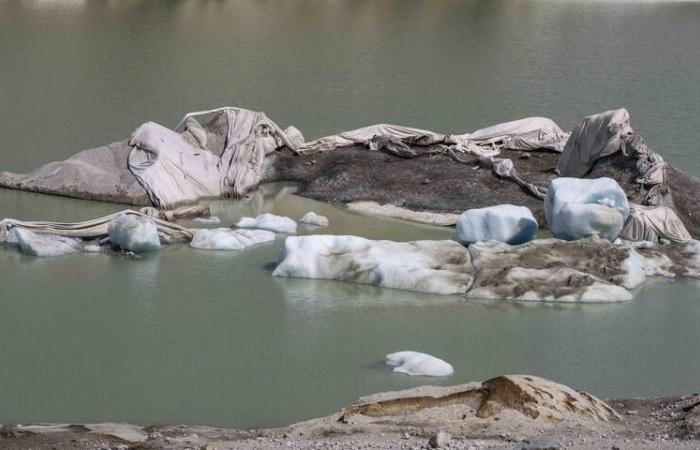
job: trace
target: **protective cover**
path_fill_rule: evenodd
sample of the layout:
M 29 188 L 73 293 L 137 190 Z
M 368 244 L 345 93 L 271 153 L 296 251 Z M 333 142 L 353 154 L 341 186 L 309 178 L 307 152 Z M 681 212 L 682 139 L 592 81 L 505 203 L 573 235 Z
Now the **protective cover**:
M 664 206 L 654 207 L 646 206 L 635 204 L 630 204 L 630 214 L 627 219 L 623 229 L 619 236 L 620 238 L 632 241 L 644 241 L 657 242 L 661 239 L 665 239 L 673 242 L 684 242 L 689 241 L 692 237 L 676 214 L 673 209 Z
M 111 221 L 122 214 L 139 216 L 148 218 L 155 223 L 160 236 L 167 241 L 190 241 L 193 236 L 193 232 L 187 228 L 155 218 L 133 210 L 125 210 L 119 212 L 91 220 L 80 222 L 69 223 L 42 221 L 21 221 L 13 219 L 3 219 L 0 223 L 0 243 L 4 243 L 13 227 L 18 227 L 29 230 L 35 233 L 46 234 L 89 240 L 100 239 L 108 236 L 108 228 Z
M 380 137 L 388 138 L 408 144 L 425 146 L 430 145 L 434 145 L 445 141 L 446 136 L 432 131 L 398 125 L 384 124 L 377 124 L 349 131 L 347 131 L 334 135 L 324 137 L 305 143 L 301 146 L 300 151 L 304 152 L 317 151 L 327 151 L 354 145 L 364 145 L 369 147 L 373 138 Z
M 197 201 L 202 198 L 239 196 L 257 186 L 262 174 L 262 166 L 264 157 L 283 145 L 295 150 L 296 146 L 290 141 L 282 130 L 263 113 L 232 107 L 189 114 L 184 118 L 185 132 L 181 134 L 151 122 L 145 123 L 134 132 L 129 142 L 132 148 L 128 161 L 128 167 L 146 189 L 153 204 L 161 209 Z M 208 114 L 214 112 L 225 113 L 227 128 L 223 149 L 219 155 L 216 150 L 207 148 L 206 133 L 194 118 L 195 115 Z
M 464 135 L 459 135 L 460 138 L 468 139 L 479 145 L 494 145 L 513 150 L 527 151 L 541 149 L 545 149 L 562 152 L 569 136 L 552 119 L 541 117 L 530 117 L 486 127 Z
M 147 122 L 136 129 L 129 140 L 81 152 L 64 161 L 49 163 L 26 175 L 0 172 L 0 187 L 5 187 L 93 200 L 109 201 L 137 205 L 152 205 L 164 209 L 195 202 L 205 197 L 225 197 L 241 195 L 256 186 L 260 180 L 264 156 L 284 145 L 296 152 L 297 143 L 304 139 L 294 127 L 288 128 L 291 138 L 263 113 L 239 108 L 225 107 L 218 109 L 187 114 L 174 131 L 152 122 Z M 195 115 L 218 113 L 212 120 L 212 127 L 204 127 L 197 122 Z
M 596 160 L 621 150 L 622 146 L 621 138 L 632 133 L 629 114 L 626 109 L 622 108 L 585 117 L 574 129 L 565 146 L 558 164 L 558 170 L 561 176 L 570 177 L 583 177 L 591 168 Z

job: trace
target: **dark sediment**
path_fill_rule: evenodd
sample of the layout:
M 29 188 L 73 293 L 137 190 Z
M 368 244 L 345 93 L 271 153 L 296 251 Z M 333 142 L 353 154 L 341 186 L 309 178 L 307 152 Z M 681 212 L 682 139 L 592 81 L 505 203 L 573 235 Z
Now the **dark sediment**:
M 542 227 L 546 226 L 542 201 L 536 198 L 512 181 L 498 177 L 487 167 L 475 160 L 470 164 L 459 163 L 445 154 L 434 154 L 428 149 L 417 147 L 412 148 L 420 155 L 412 159 L 405 159 L 377 151 L 371 151 L 361 146 L 355 146 L 331 151 L 297 156 L 288 151 L 277 152 L 267 160 L 263 181 L 291 181 L 300 184 L 300 195 L 319 200 L 341 203 L 357 201 L 375 201 L 382 204 L 391 204 L 418 211 L 460 213 L 468 209 L 508 203 L 529 207 Z M 692 236 L 700 237 L 700 215 L 693 213 L 700 194 L 700 180 L 670 166 L 667 172 L 672 205 Z M 501 156 L 512 160 L 520 176 L 526 181 L 545 188 L 550 180 L 558 176 L 555 171 L 560 154 L 546 151 L 525 152 L 504 150 Z M 635 180 L 638 176 L 636 161 L 619 153 L 599 160 L 585 178 L 610 177 L 618 182 L 631 201 L 641 203 L 642 190 Z

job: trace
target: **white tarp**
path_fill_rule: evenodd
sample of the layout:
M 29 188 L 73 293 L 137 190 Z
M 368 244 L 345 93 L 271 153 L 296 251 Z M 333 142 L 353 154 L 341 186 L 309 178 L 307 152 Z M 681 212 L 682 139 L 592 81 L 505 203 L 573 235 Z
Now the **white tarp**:
M 432 131 L 398 125 L 384 124 L 377 124 L 353 130 L 342 132 L 338 134 L 324 137 L 305 143 L 301 146 L 300 151 L 304 152 L 313 151 L 327 151 L 354 145 L 362 145 L 369 146 L 372 139 L 376 137 L 392 138 L 405 143 L 416 145 L 424 146 L 437 144 L 445 141 L 446 136 Z
M 389 139 L 409 145 L 424 146 L 434 145 L 443 143 L 449 146 L 466 146 L 470 144 L 492 148 L 504 148 L 516 150 L 548 149 L 561 152 L 569 135 L 562 131 L 558 125 L 550 119 L 541 117 L 529 117 L 484 128 L 470 133 L 455 135 L 447 135 L 428 130 L 397 125 L 385 124 L 372 125 L 320 138 L 303 144 L 300 149 L 304 152 L 313 151 L 327 151 L 354 145 L 362 145 L 370 147 L 374 139 L 379 138 Z
M 493 144 L 503 148 L 526 151 L 540 149 L 547 149 L 562 152 L 570 133 L 564 132 L 552 119 L 541 117 L 529 117 L 483 128 L 467 134 L 458 136 L 459 138 L 471 140 L 478 145 L 488 145 Z
M 583 177 L 598 159 L 613 154 L 622 149 L 621 137 L 632 133 L 629 114 L 626 109 L 622 108 L 585 117 L 575 128 L 567 142 L 559 161 L 557 169 L 562 177 Z
M 635 204 L 630 204 L 630 213 L 620 234 L 619 237 L 626 240 L 635 241 L 644 241 L 657 242 L 661 239 L 666 239 L 672 242 L 685 242 L 691 240 L 691 236 L 673 209 L 664 206 L 656 207 L 652 207 Z
M 176 241 L 181 240 L 190 241 L 193 235 L 192 231 L 184 227 L 155 218 L 133 210 L 126 210 L 91 220 L 80 222 L 69 223 L 42 221 L 23 221 L 12 219 L 3 219 L 0 223 L 0 243 L 4 243 L 13 227 L 19 227 L 33 232 L 89 240 L 100 239 L 109 235 L 108 228 L 111 221 L 123 214 L 128 215 L 133 215 L 150 219 L 156 225 L 160 236 L 169 241 Z
M 129 142 L 132 147 L 128 162 L 129 168 L 146 189 L 154 205 L 163 208 L 189 203 L 208 197 L 225 197 L 241 195 L 255 187 L 261 178 L 264 157 L 284 145 L 295 151 L 295 146 L 282 130 L 263 113 L 239 108 L 226 107 L 214 110 L 188 114 L 183 121 L 186 131 L 198 145 L 194 145 L 187 140 L 185 134 L 180 134 L 152 122 L 145 123 L 134 132 Z M 227 120 L 227 134 L 223 151 L 219 155 L 199 146 L 206 145 L 206 135 L 194 118 L 195 115 L 212 113 L 223 112 Z

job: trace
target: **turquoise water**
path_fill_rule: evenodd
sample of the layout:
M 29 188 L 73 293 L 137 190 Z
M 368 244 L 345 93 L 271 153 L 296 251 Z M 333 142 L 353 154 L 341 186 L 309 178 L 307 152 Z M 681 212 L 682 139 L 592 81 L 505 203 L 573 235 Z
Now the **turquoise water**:
M 82 149 L 124 138 L 145 119 L 173 126 L 186 111 L 231 104 L 263 110 L 281 125 L 294 124 L 311 137 L 375 122 L 398 122 L 452 133 L 528 115 L 550 116 L 568 130 L 584 115 L 617 106 L 628 106 L 634 125 L 669 161 L 697 175 L 700 169 L 696 143 L 700 73 L 700 4 L 676 2 L 478 1 L 424 2 L 383 1 L 289 2 L 138 1 L 70 2 L 3 0 L 0 9 L 0 169 L 23 171 Z M 620 304 L 572 305 L 469 301 L 328 281 L 272 279 L 269 274 L 283 241 L 242 252 L 205 252 L 178 245 L 138 260 L 118 256 L 78 255 L 44 261 L 0 250 L 0 422 L 109 420 L 142 423 L 186 423 L 246 427 L 287 423 L 330 413 L 364 394 L 430 383 L 453 384 L 509 373 L 532 373 L 606 396 L 658 395 L 699 391 L 698 282 L 654 282 L 637 291 L 635 301 Z M 211 203 L 227 226 L 239 217 L 267 211 L 298 218 L 310 209 L 328 216 L 333 224 L 323 232 L 399 240 L 448 238 L 452 231 L 354 215 L 331 205 L 295 197 L 288 189 L 267 188 L 246 200 Z M 120 206 L 0 190 L 0 216 L 24 219 L 82 220 L 116 211 Z M 455 375 L 444 380 L 414 379 L 392 374 L 381 362 L 385 353 L 407 349 L 429 352 L 454 364 Z

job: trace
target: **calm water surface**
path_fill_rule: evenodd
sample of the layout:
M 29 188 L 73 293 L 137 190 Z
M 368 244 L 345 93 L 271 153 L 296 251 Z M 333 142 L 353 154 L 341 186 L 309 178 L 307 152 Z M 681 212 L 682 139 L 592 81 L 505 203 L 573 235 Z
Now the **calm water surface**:
M 697 141 L 700 89 L 700 4 L 679 2 L 471 1 L 434 2 L 370 1 L 30 1 L 0 0 L 0 169 L 23 171 L 87 148 L 124 138 L 145 119 L 173 126 L 186 111 L 231 104 L 263 110 L 281 125 L 294 124 L 311 137 L 376 122 L 396 122 L 450 132 L 463 132 L 492 123 L 532 115 L 550 116 L 568 129 L 583 115 L 622 105 L 630 110 L 634 126 L 673 163 L 700 175 Z M 698 391 L 700 302 L 697 282 L 647 284 L 632 302 L 610 305 L 556 305 L 466 301 L 328 281 L 271 279 L 269 268 L 281 248 L 281 241 L 244 252 L 205 252 L 178 245 L 138 260 L 100 255 L 78 255 L 44 261 L 0 250 L 0 421 L 115 421 L 207 424 L 245 427 L 284 423 L 324 415 L 366 393 L 433 383 L 451 384 L 506 373 L 534 373 L 588 389 L 601 396 L 636 396 Z M 211 203 L 226 225 L 243 216 L 269 211 L 297 218 L 310 209 L 328 216 L 333 224 L 322 232 L 401 240 L 450 237 L 448 230 L 363 217 L 289 194 L 289 190 L 267 188 L 245 200 Z M 116 211 L 120 206 L 0 190 L 0 216 L 27 219 L 81 220 Z M 446 380 L 411 379 L 393 374 L 380 364 L 384 353 L 405 349 L 430 352 L 453 363 L 456 375 Z

